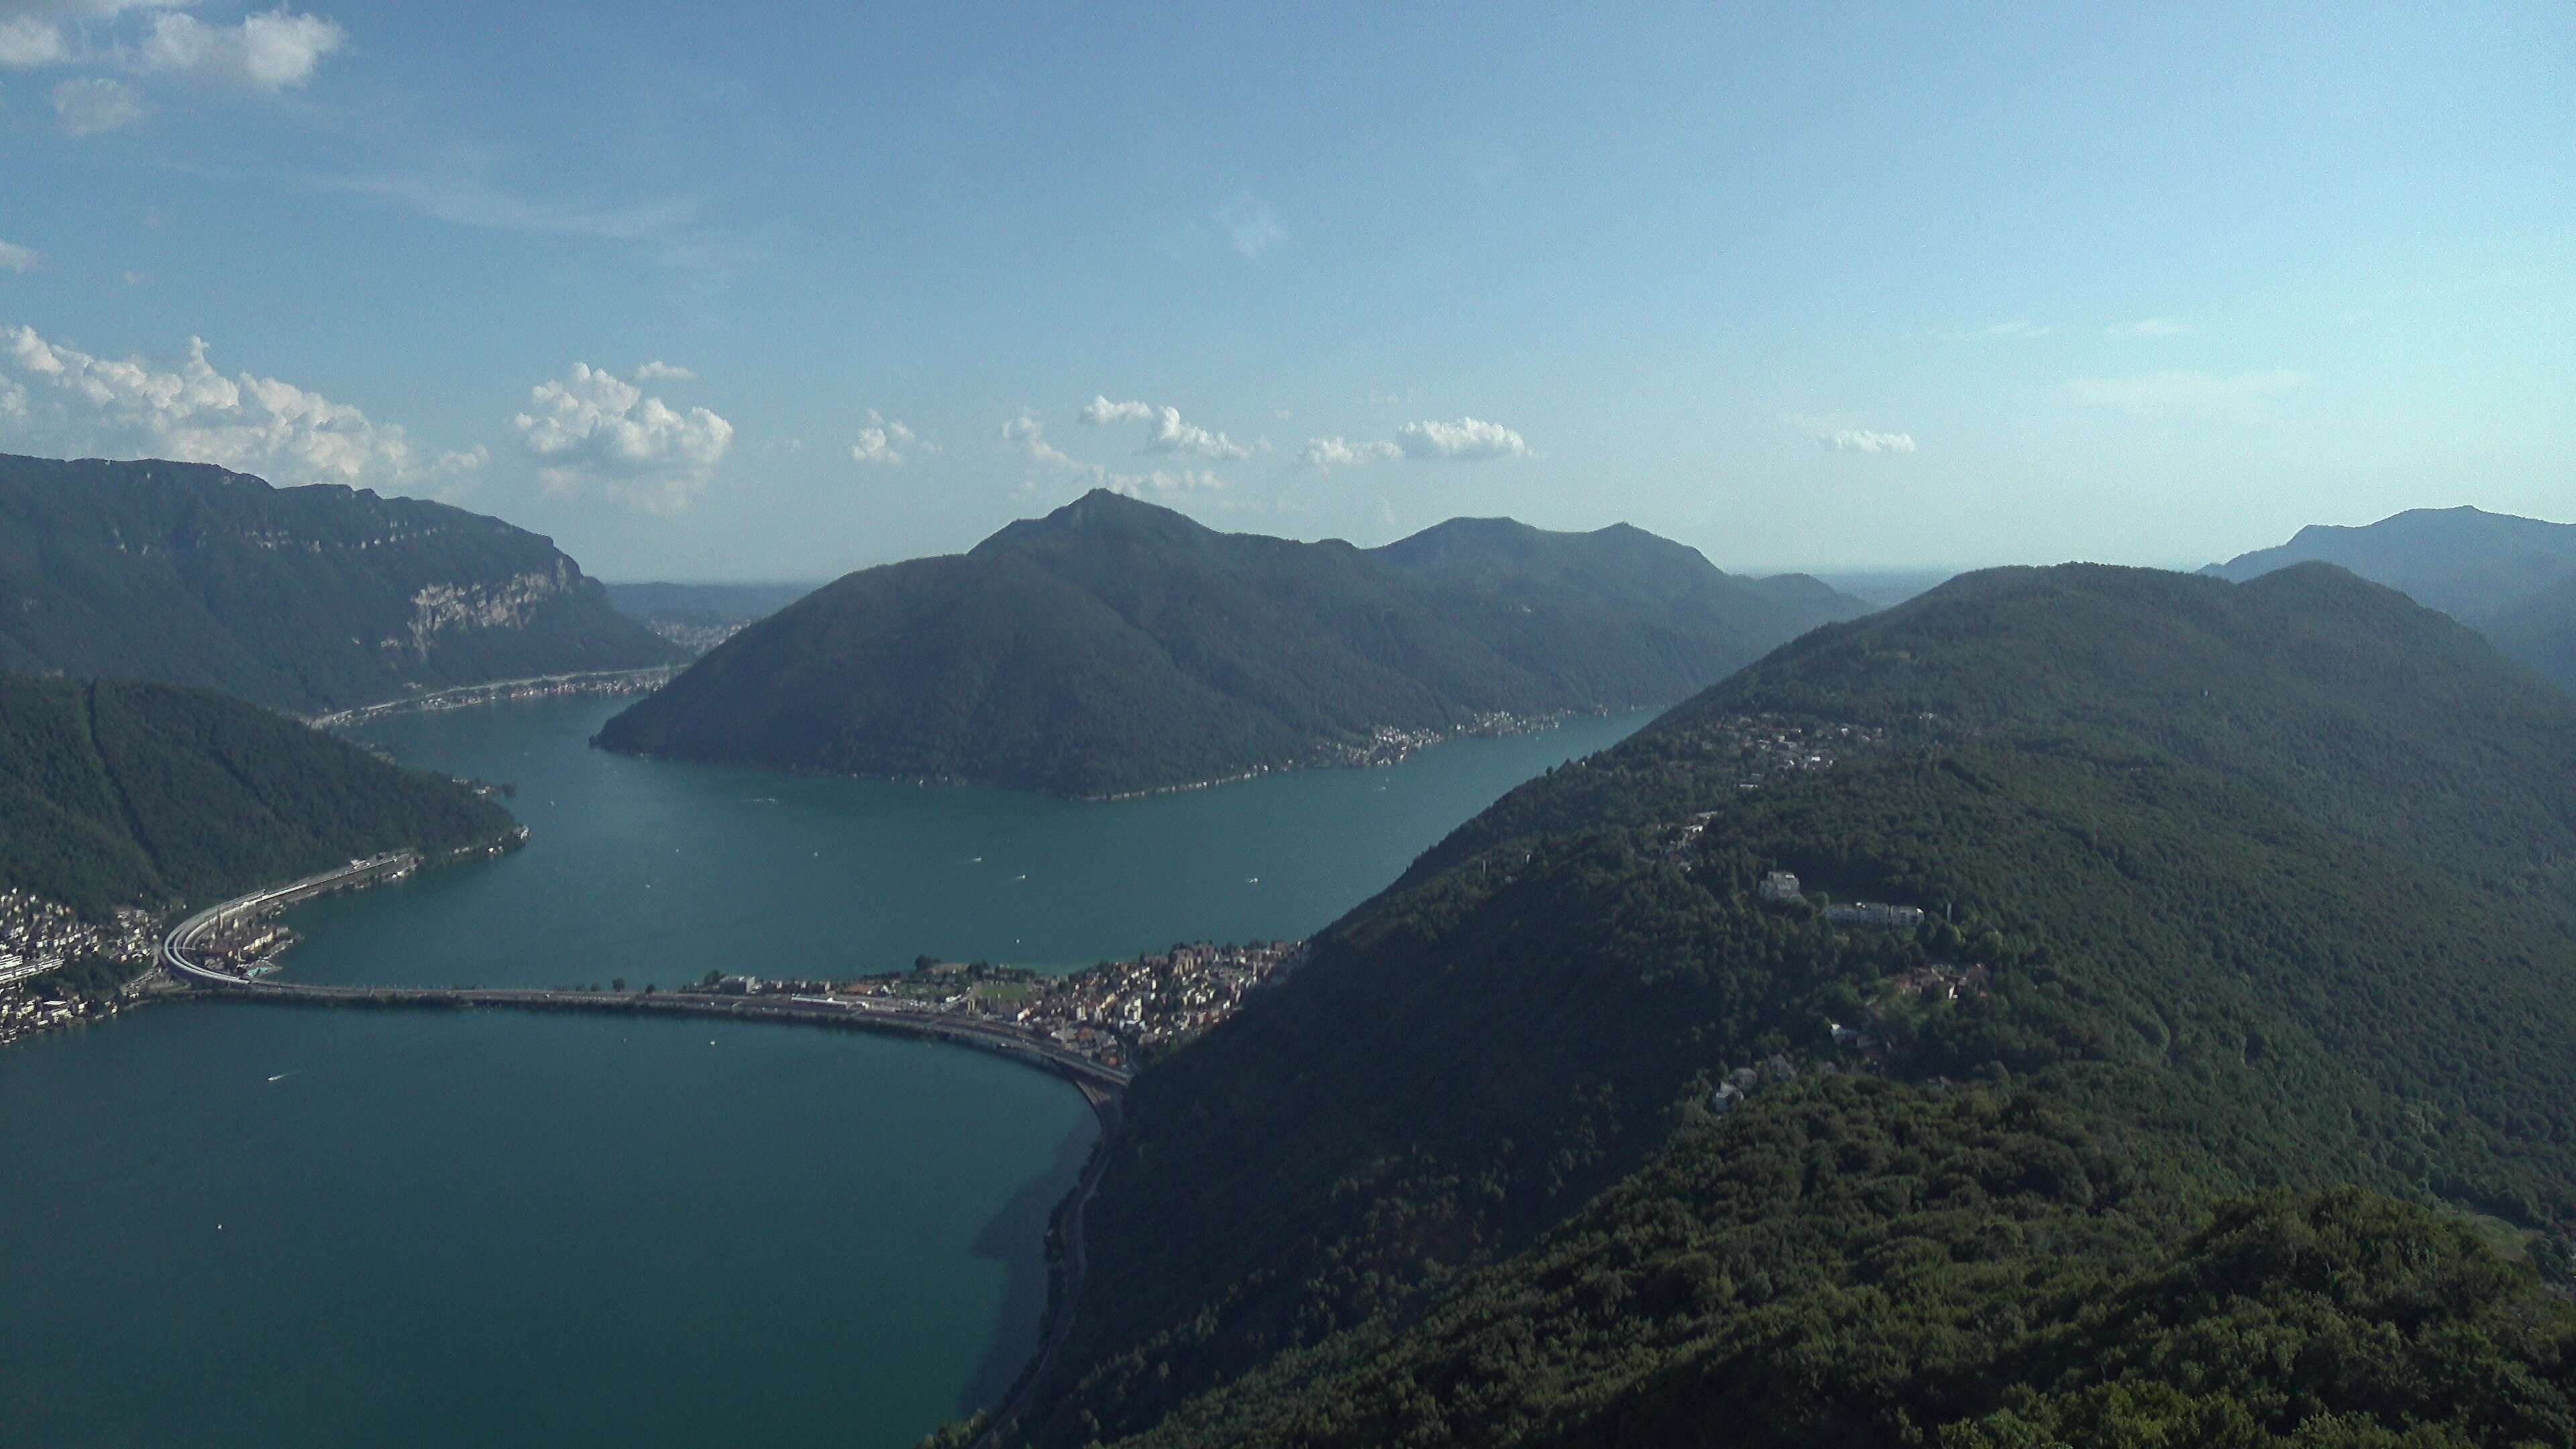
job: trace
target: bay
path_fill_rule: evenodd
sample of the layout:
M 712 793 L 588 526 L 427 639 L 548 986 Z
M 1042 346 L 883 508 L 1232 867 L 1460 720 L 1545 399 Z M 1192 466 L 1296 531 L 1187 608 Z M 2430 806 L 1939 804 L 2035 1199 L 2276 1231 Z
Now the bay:
M 773 1025 L 470 1013 L 406 1015 L 211 1003 L 149 1009 L 0 1055 L 0 1442 L 30 1444 L 908 1445 L 935 1423 L 997 1397 L 1032 1347 L 1043 1298 L 1042 1230 L 1098 1132 L 1080 1098 L 1059 1081 L 983 1054 L 932 1044 Z M 1066 968 L 1193 939 L 1301 937 L 1387 883 L 1422 849 L 1521 779 L 1620 739 L 1647 716 L 1584 720 L 1547 735 L 1447 744 L 1393 770 L 1311 772 L 1108 804 L 632 760 L 585 747 L 616 702 L 574 699 L 387 720 L 366 735 L 407 763 L 509 784 L 533 838 L 522 851 L 297 909 L 296 979 L 444 984 L 680 983 L 709 971 L 834 976 L 903 966 L 920 954 Z

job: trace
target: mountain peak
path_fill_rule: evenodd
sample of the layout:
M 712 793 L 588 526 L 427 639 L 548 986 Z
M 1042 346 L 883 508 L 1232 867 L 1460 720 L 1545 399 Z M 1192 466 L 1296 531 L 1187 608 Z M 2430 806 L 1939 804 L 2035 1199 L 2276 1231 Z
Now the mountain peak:
M 1004 546 L 1026 546 L 1049 541 L 1083 538 L 1183 544 L 1214 536 L 1213 531 L 1178 511 L 1102 487 L 1096 488 L 1040 517 L 1015 521 L 976 545 L 975 553 Z

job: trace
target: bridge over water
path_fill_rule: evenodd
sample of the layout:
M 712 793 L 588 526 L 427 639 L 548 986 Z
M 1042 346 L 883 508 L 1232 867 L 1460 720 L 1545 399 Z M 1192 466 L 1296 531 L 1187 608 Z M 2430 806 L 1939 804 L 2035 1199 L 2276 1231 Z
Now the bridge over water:
M 577 991 L 531 988 L 454 988 L 314 985 L 250 976 L 214 964 L 200 956 L 207 936 L 251 917 L 325 893 L 406 875 L 420 863 L 415 855 L 394 854 L 365 860 L 209 907 L 183 920 L 163 939 L 162 964 L 205 996 L 300 1005 L 405 1009 L 513 1008 L 526 1010 L 690 1016 L 802 1024 L 901 1034 L 983 1049 L 1065 1077 L 1081 1089 L 1109 1128 L 1115 1126 L 1115 1101 L 1132 1076 L 1015 1026 L 942 1012 L 886 1004 L 881 1000 L 815 996 L 719 995 L 690 992 Z

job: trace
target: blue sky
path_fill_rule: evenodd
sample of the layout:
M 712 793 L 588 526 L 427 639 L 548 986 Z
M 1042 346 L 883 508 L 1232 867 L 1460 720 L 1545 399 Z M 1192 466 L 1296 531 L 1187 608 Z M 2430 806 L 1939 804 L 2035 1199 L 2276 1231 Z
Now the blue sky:
M 1623 519 L 1694 544 L 1728 568 L 1942 566 L 2078 558 L 2189 565 L 2278 541 L 2300 525 L 2452 503 L 2576 520 L 2576 7 L 2157 5 L 2127 15 L 2005 7 L 1039 8 L 545 4 L 463 7 L 300 1 L 283 9 L 125 0 L 0 0 L 0 450 L 204 458 L 270 476 L 440 497 L 550 533 L 605 578 L 808 578 L 970 543 L 1007 520 L 1112 485 L 1228 528 L 1376 543 L 1459 513 L 1584 529 Z

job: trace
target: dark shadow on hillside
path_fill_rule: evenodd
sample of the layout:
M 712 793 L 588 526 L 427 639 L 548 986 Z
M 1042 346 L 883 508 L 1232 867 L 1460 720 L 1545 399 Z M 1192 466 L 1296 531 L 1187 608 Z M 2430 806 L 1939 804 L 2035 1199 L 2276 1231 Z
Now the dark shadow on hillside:
M 959 1398 L 956 1412 L 961 1418 L 1000 1402 L 1035 1349 L 1048 1294 L 1045 1236 L 1053 1210 L 1076 1183 L 1099 1131 L 1098 1119 L 1087 1111 L 1057 1146 L 1047 1167 L 1016 1191 L 979 1230 L 969 1250 L 976 1259 L 1003 1263 L 1008 1276 L 995 1330 Z

